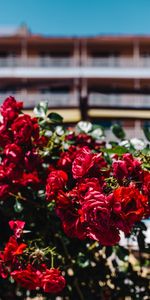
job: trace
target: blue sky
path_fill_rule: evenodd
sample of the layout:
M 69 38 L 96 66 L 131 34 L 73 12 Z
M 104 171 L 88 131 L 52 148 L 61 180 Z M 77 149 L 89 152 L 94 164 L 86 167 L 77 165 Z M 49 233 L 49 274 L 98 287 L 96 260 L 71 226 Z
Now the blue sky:
M 41 33 L 47 35 L 85 35 L 108 34 L 150 34 L 150 0 L 0 0 L 0 26 L 17 26 L 22 23 L 26 23 L 33 33 Z

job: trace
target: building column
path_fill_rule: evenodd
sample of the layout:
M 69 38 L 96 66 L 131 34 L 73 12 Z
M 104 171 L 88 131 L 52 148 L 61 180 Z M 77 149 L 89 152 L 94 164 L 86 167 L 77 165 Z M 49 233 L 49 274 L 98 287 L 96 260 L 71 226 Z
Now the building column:
M 77 104 L 77 108 L 79 105 L 79 78 L 78 80 L 77 78 L 73 80 L 73 85 L 71 93 L 71 103 L 72 105 Z
M 27 48 L 27 41 L 25 37 L 24 37 L 21 42 L 21 59 L 24 65 L 26 66 L 27 62 L 28 55 Z
M 80 100 L 79 98 L 80 105 L 81 119 L 83 120 L 87 120 L 88 116 L 88 92 L 87 79 L 80 79 Z
M 73 55 L 74 63 L 75 66 L 79 66 L 80 64 L 80 45 L 78 40 L 75 40 L 74 45 Z
M 87 43 L 86 40 L 82 40 L 81 43 L 81 65 L 86 66 L 88 61 L 87 47 Z
M 133 56 L 134 64 L 137 66 L 141 65 L 140 64 L 140 51 L 139 42 L 137 41 L 135 41 L 133 45 Z M 140 79 L 135 79 L 134 82 L 134 89 L 140 89 Z
M 133 45 L 133 55 L 134 63 L 138 66 L 140 62 L 140 51 L 139 42 L 137 41 L 135 41 Z
M 27 41 L 25 36 L 24 36 L 21 41 L 21 61 L 23 66 L 26 66 L 27 64 L 28 53 L 27 52 Z M 27 89 L 26 87 L 22 87 L 20 91 L 22 96 L 24 100 L 24 102 L 27 102 L 28 100 Z M 27 85 L 27 78 L 24 78 L 20 81 L 24 84 L 22 85 Z

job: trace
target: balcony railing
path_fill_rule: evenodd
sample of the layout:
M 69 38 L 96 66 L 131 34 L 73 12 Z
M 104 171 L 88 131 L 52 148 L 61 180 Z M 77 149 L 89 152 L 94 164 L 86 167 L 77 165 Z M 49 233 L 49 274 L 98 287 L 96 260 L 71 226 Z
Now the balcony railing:
M 146 109 L 146 108 L 150 109 L 150 95 L 135 95 L 129 94 L 125 95 L 112 94 L 108 95 L 108 94 L 95 93 L 91 93 L 89 96 L 89 106 L 106 107 L 110 107 L 126 108 L 124 107 L 131 108 L 142 108 Z
M 141 57 L 137 59 L 136 59 L 133 57 L 127 57 L 129 58 L 123 57 L 109 57 L 107 58 L 88 58 L 87 62 L 85 63 L 89 66 L 94 67 L 107 67 L 124 68 L 137 68 L 150 67 L 150 58 L 146 57 Z
M 8 57 L 6 58 L 0 58 L 0 68 L 6 68 L 27 67 L 35 67 L 33 68 L 40 67 L 45 68 L 54 67 L 59 68 L 80 66 L 85 67 L 104 68 L 102 67 L 111 68 L 150 68 L 150 58 L 146 57 L 140 57 L 139 59 L 135 59 L 132 57 L 117 57 L 99 58 L 89 57 L 86 59 L 80 60 L 73 57 L 63 58 L 64 57 L 57 58 L 43 57 Z
M 25 102 L 24 103 L 24 107 L 27 108 L 32 108 L 42 101 L 47 101 L 50 108 L 51 107 L 59 107 L 57 108 L 66 107 L 77 107 L 78 105 L 78 95 L 74 93 L 30 93 L 17 93 L 9 92 L 7 93 L 0 93 L 0 103 L 2 103 L 9 95 L 14 96 L 16 100 Z
M 14 96 L 16 100 L 20 101 L 20 100 L 24 102 L 24 106 L 29 108 L 32 107 L 36 106 L 39 102 L 43 101 L 47 101 L 49 105 L 49 107 L 77 107 L 79 104 L 79 98 L 78 93 L 66 93 L 46 93 L 36 92 L 32 93 L 26 92 L 18 92 L 20 93 L 9 91 L 11 92 L 4 93 L 0 93 L 0 103 L 2 103 L 6 97 L 10 95 Z M 137 108 L 146 109 L 150 109 L 150 95 L 135 95 L 129 94 L 125 95 L 112 94 L 90 93 L 89 95 L 89 99 L 88 103 L 89 107 L 96 107 L 115 108 L 113 107 L 120 108 L 131 108 L 135 109 Z
M 107 67 L 124 68 L 136 68 L 134 67 L 141 68 L 145 67 L 149 68 L 150 66 L 150 58 L 146 57 L 140 57 L 137 59 L 136 59 L 133 57 L 110 57 L 106 58 L 88 58 L 86 62 L 86 66 L 87 65 L 91 67 Z
M 0 58 L 0 67 L 40 67 L 45 67 L 43 68 L 52 67 L 66 67 L 73 66 L 75 65 L 75 61 L 74 59 L 69 57 L 67 58 L 56 58 L 42 57 L 44 58 L 36 57 L 26 57 L 28 58 L 22 57 L 9 57 L 7 58 Z

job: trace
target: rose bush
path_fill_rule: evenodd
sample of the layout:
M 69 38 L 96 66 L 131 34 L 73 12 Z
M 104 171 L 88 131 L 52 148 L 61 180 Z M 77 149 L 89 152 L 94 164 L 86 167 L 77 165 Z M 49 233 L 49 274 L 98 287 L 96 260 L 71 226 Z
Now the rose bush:
M 25 296 L 26 290 L 33 296 L 40 292 L 46 297 L 47 293 L 55 294 L 62 293 L 63 299 L 84 299 L 82 294 L 89 299 L 105 299 L 105 291 L 104 286 L 117 298 L 121 290 L 115 281 L 120 271 L 119 265 L 114 272 L 113 261 L 113 251 L 119 259 L 127 255 L 127 250 L 119 245 L 120 234 L 127 236 L 134 234 L 141 250 L 146 252 L 142 230 L 146 230 L 141 220 L 150 216 L 149 202 L 150 198 L 150 174 L 149 145 L 145 145 L 144 149 L 139 150 L 129 141 L 125 140 L 120 142 L 111 143 L 104 141 L 104 133 L 102 129 L 87 122 L 81 122 L 74 128 L 67 128 L 61 124 L 62 118 L 54 113 L 48 115 L 46 104 L 42 103 L 35 110 L 36 117 L 32 117 L 22 112 L 23 102 L 18 102 L 12 97 L 8 97 L 1 106 L 0 141 L 0 210 L 2 226 L 5 226 L 5 233 L 0 232 L 1 243 L 0 262 L 0 274 L 3 280 L 10 282 L 14 290 L 14 299 Z M 97 277 L 86 276 L 93 271 L 98 272 Z M 98 269 L 100 263 L 103 271 L 102 275 Z M 86 285 L 92 286 L 90 290 L 85 289 Z M 111 264 L 106 262 L 112 258 Z M 21 294 L 16 294 L 19 288 Z M 87 270 L 86 275 L 83 269 Z

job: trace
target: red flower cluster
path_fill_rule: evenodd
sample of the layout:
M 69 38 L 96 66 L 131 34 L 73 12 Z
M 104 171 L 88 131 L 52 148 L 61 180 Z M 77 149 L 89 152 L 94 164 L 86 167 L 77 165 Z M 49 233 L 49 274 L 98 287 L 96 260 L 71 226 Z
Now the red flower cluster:
M 119 182 L 122 182 L 122 180 L 127 178 L 129 180 L 133 180 L 131 179 L 138 180 L 142 180 L 143 174 L 143 172 L 141 168 L 141 164 L 138 160 L 134 159 L 132 155 L 129 153 L 127 153 L 122 156 L 122 159 L 118 159 L 116 156 L 117 160 L 114 161 L 112 165 L 113 169 L 113 173 L 114 177 L 116 177 Z
M 26 252 L 26 256 L 24 258 L 24 250 L 27 250 L 27 244 L 18 242 L 17 239 L 21 237 L 25 224 L 26 223 L 18 220 L 9 222 L 10 228 L 14 231 L 14 235 L 10 237 L 8 242 L 5 247 L 3 251 L 0 252 L 0 275 L 2 278 L 6 278 L 10 275 L 13 279 L 23 287 L 30 290 L 35 290 L 38 288 L 42 288 L 44 292 L 49 293 L 59 293 L 65 286 L 65 278 L 61 274 L 59 270 L 54 268 L 48 269 L 46 265 L 41 263 L 41 260 L 35 267 L 33 263 L 31 264 L 29 260 L 32 255 L 28 256 L 27 258 L 28 252 Z M 38 264 L 38 269 L 37 267 Z
M 12 235 L 9 239 L 8 243 L 5 246 L 4 251 L 1 251 L 0 254 L 0 273 L 1 277 L 5 278 L 11 273 L 14 268 L 19 268 L 20 266 L 19 259 L 18 259 L 21 254 L 23 254 L 23 251 L 26 249 L 27 245 L 28 244 L 18 242 L 17 240 L 17 236 L 19 239 L 21 235 L 24 227 L 25 223 L 21 221 L 10 221 L 9 224 L 10 228 L 14 231 L 14 235 Z
M 16 270 L 12 272 L 11 273 L 12 278 L 23 287 L 30 290 L 35 290 L 38 288 L 42 288 L 44 292 L 49 293 L 53 293 L 53 294 L 61 292 L 64 288 L 66 284 L 65 279 L 61 274 L 61 272 L 57 269 L 53 268 L 49 269 L 46 269 L 41 272 L 40 270 L 35 269 L 32 265 L 28 264 L 26 268 L 27 269 L 20 270 Z
M 18 102 L 12 97 L 8 97 L 4 102 L 0 109 L 1 114 L 3 119 L 0 125 L 0 145 L 1 149 L 0 178 L 0 194 L 1 200 L 5 200 L 5 199 L 10 197 L 11 194 L 14 194 L 28 186 L 32 188 L 36 189 L 41 182 L 39 176 L 39 172 L 41 168 L 41 159 L 38 153 L 38 149 L 37 145 L 39 141 L 39 126 L 36 118 L 32 118 L 28 115 L 24 114 L 21 114 L 22 102 Z
M 7 97 L 0 109 L 1 116 L 0 131 L 0 204 L 5 208 L 10 202 L 3 202 L 11 197 L 16 200 L 23 200 L 21 219 L 25 216 L 29 204 L 34 204 L 38 213 L 41 208 L 44 216 L 48 213 L 56 213 L 61 221 L 63 229 L 67 236 L 72 238 L 97 240 L 101 245 L 113 245 L 119 242 L 119 232 L 123 231 L 126 235 L 130 233 L 135 223 L 150 214 L 148 203 L 150 199 L 150 173 L 147 168 L 142 166 L 142 160 L 136 158 L 130 153 L 126 153 L 121 156 L 108 154 L 109 151 L 101 150 L 105 146 L 105 142 L 96 140 L 89 132 L 68 133 L 58 134 L 58 127 L 51 123 L 50 116 L 43 112 L 45 118 L 39 117 L 39 120 L 21 112 L 22 103 L 17 101 L 12 97 Z M 0 275 L 4 278 L 10 276 L 23 287 L 31 290 L 40 289 L 47 293 L 58 293 L 65 287 L 65 280 L 60 271 L 48 265 L 46 254 L 42 251 L 33 251 L 22 239 L 25 222 L 17 220 L 8 222 L 14 233 L 9 239 L 0 255 Z M 44 201 L 45 197 L 48 202 L 55 201 L 55 212 L 53 203 L 48 203 L 48 209 Z M 32 226 L 37 225 L 35 217 Z M 45 241 L 41 241 L 42 248 Z
M 115 155 L 112 165 L 108 165 L 101 153 L 97 153 L 86 146 L 77 148 L 72 151 L 73 146 L 67 151 L 62 153 L 57 165 L 57 169 L 49 173 L 46 188 L 47 201 L 56 200 L 56 214 L 60 217 L 65 233 L 70 237 L 76 237 L 80 239 L 90 238 L 98 241 L 103 245 L 113 245 L 119 242 L 119 231 L 122 230 L 125 234 L 129 234 L 135 222 L 140 221 L 146 214 L 148 205 L 149 189 L 148 182 L 146 179 L 149 173 L 142 170 L 141 163 L 130 154 L 128 153 L 119 158 Z M 112 180 L 112 184 L 109 184 L 109 179 Z

